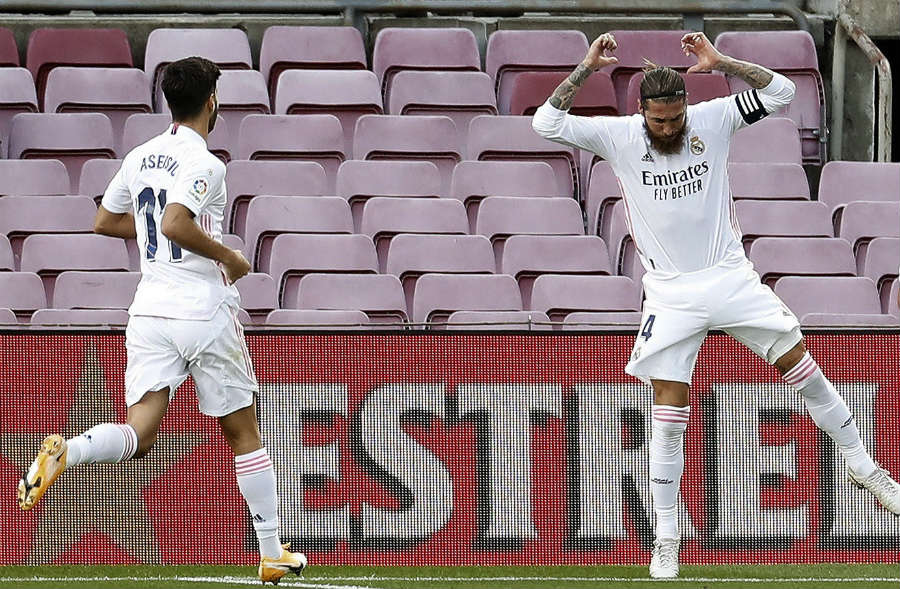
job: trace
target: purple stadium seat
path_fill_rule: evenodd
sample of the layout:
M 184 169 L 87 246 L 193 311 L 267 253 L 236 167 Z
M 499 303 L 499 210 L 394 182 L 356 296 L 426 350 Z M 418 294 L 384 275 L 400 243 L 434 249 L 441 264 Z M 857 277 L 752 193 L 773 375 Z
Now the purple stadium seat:
M 308 274 L 301 279 L 296 299 L 285 301 L 288 307 L 302 309 L 333 310 L 359 310 L 365 312 L 371 323 L 401 323 L 407 320 L 407 309 L 402 287 L 397 277 L 388 275 L 344 274 Z
M 800 141 L 800 137 L 795 123 L 788 118 L 769 117 L 738 131 L 732 138 L 728 162 L 772 163 L 789 163 L 802 164 L 802 159 Z
M 272 245 L 269 267 L 259 269 L 273 276 L 279 288 L 280 302 L 295 300 L 300 277 L 309 273 L 377 273 L 378 262 L 374 244 L 370 238 L 364 235 L 292 234 L 283 234 L 276 237 Z
M 82 165 L 86 160 L 98 157 L 105 157 L 113 160 L 116 156 L 112 128 L 109 118 L 100 113 L 70 113 L 62 114 L 22 113 L 14 116 L 11 125 L 9 147 L 9 157 L 15 159 L 59 159 L 66 165 L 70 182 L 70 193 L 76 193 Z
M 348 200 L 353 215 L 354 227 L 359 232 L 364 204 L 369 198 L 378 196 L 389 197 L 404 197 L 437 198 L 441 192 L 441 181 L 440 170 L 430 161 L 383 161 L 351 160 L 343 163 L 337 171 L 336 194 Z
M 92 198 L 81 196 L 7 196 L 0 199 L 0 232 L 9 238 L 14 253 L 19 257 L 22 252 L 22 244 L 28 235 L 36 233 L 85 233 L 92 232 L 97 209 Z
M 60 66 L 100 67 L 109 68 L 115 67 L 132 68 L 133 64 L 130 45 L 125 30 L 110 28 L 103 29 L 93 28 L 37 28 L 30 34 L 27 47 L 26 66 L 31 72 L 35 82 L 39 105 L 43 109 L 43 99 L 49 72 L 54 68 Z
M 865 277 L 806 277 L 790 276 L 780 279 L 775 288 L 775 292 L 800 320 L 801 325 L 841 325 L 846 326 L 857 325 L 862 326 L 895 325 L 896 321 L 893 317 L 881 313 L 881 304 L 873 281 Z
M 28 69 L 15 67 L 0 67 L 0 158 L 7 158 L 10 126 L 12 117 L 19 113 L 33 113 L 38 111 L 36 94 L 32 77 Z
M 110 182 L 121 166 L 122 159 L 112 159 L 98 158 L 89 160 L 84 163 L 79 181 L 79 185 L 78 194 L 90 197 L 99 205 L 100 202 Z
M 837 236 L 848 241 L 851 245 L 856 256 L 857 269 L 861 271 L 866 256 L 869 242 L 876 237 L 900 237 L 900 202 L 887 202 L 855 201 L 849 203 L 844 207 Z M 824 207 L 827 211 L 827 205 L 820 203 Z
M 125 123 L 123 134 L 121 154 L 123 157 L 133 149 L 167 130 L 172 123 L 170 115 L 158 113 L 140 113 L 129 116 Z M 214 130 L 209 134 L 207 141 L 207 147 L 209 151 L 218 157 L 226 164 L 230 161 L 235 150 L 230 141 L 230 133 L 226 122 L 220 114 L 217 118 Z
M 693 74 L 682 74 L 688 97 L 688 103 L 692 105 L 715 98 L 727 96 L 731 94 L 726 76 L 717 73 L 697 73 Z M 626 102 L 626 109 L 623 114 L 634 114 L 639 112 L 640 94 L 640 86 L 643 79 L 643 73 L 632 75 L 627 87 Z
M 207 28 L 184 29 L 174 28 L 164 28 L 151 31 L 147 38 L 144 63 L 144 69 L 151 80 L 154 96 L 158 98 L 156 91 L 161 85 L 163 68 L 173 61 L 192 56 L 200 56 L 210 60 L 223 69 L 252 69 L 252 64 L 250 47 L 246 32 L 236 28 L 223 29 Z M 157 111 L 160 105 L 156 103 Z
M 335 70 L 342 69 L 354 69 L 365 70 L 367 65 L 365 49 L 360 31 L 352 26 L 271 26 L 266 29 L 263 35 L 259 57 L 260 71 L 266 80 L 273 106 L 277 99 L 276 91 L 282 72 L 293 69 Z
M 340 70 L 336 71 L 320 70 L 292 70 L 284 73 L 281 77 L 279 83 L 278 97 L 275 102 L 275 113 L 280 114 L 332 114 L 340 120 L 343 130 L 345 152 L 349 154 L 352 149 L 356 122 L 359 117 L 365 114 L 383 114 L 383 109 L 380 88 L 377 77 L 370 71 Z
M 618 199 L 606 208 L 600 221 L 598 233 L 604 240 L 607 245 L 610 256 L 610 264 L 615 273 L 634 277 L 635 268 L 627 265 L 635 260 L 636 247 L 631 237 L 626 217 L 627 213 L 624 199 Z
M 810 195 L 809 187 L 806 175 L 801 165 L 789 163 L 747 163 L 729 162 L 728 167 L 728 172 L 731 189 L 734 199 L 765 199 L 810 200 Z
M 598 235 L 604 214 L 616 201 L 622 198 L 621 188 L 617 178 L 609 163 L 605 161 L 598 161 L 592 165 L 589 177 L 590 179 L 585 200 L 585 208 L 589 234 Z
M 68 173 L 64 164 L 57 160 L 0 160 L 0 195 L 18 194 L 25 195 L 63 195 L 69 193 L 70 185 Z
M 532 128 L 532 118 L 523 116 L 481 116 L 473 119 L 469 127 L 468 152 L 468 160 L 535 160 L 547 162 L 553 167 L 557 178 L 558 193 L 569 195 L 579 194 L 578 159 L 573 148 L 552 142 L 537 135 Z
M 619 61 L 609 69 L 616 90 L 619 112 L 623 113 L 627 112 L 627 88 L 633 75 L 641 72 L 645 66 L 644 60 L 647 59 L 659 65 L 673 68 L 680 72 L 684 72 L 697 61 L 695 57 L 685 55 L 681 50 L 681 37 L 691 31 L 681 30 L 666 31 L 662 30 L 615 30 L 609 32 L 615 36 L 618 47 L 614 54 Z
M 226 233 L 222 235 L 222 244 L 227 247 L 231 249 L 236 249 L 244 252 L 245 244 L 242 238 L 239 236 L 232 234 Z
M 372 60 L 372 69 L 380 81 L 385 103 L 389 102 L 393 77 L 401 70 L 448 70 L 479 71 L 481 62 L 475 35 L 467 28 L 395 28 L 389 27 L 379 31 L 374 44 Z
M 239 159 L 260 160 L 291 160 L 314 161 L 320 163 L 325 170 L 328 181 L 327 190 L 333 190 L 337 169 L 345 159 L 349 159 L 344 147 L 343 131 L 340 122 L 335 116 L 326 114 L 298 115 L 250 115 L 245 117 L 241 125 L 239 137 Z
M 241 308 L 247 312 L 254 324 L 264 323 L 269 312 L 278 307 L 277 294 L 277 287 L 272 277 L 267 274 L 254 272 L 246 275 L 235 282 L 241 298 Z
M 105 330 L 111 328 L 123 329 L 127 324 L 129 319 L 128 311 L 120 309 L 37 309 L 30 319 L 30 325 L 74 327 L 87 326 L 91 327 L 102 326 Z
M 538 108 L 550 97 L 561 82 L 566 78 L 567 74 L 562 72 L 539 72 L 519 72 L 512 76 L 508 92 L 507 112 L 501 112 L 501 114 L 532 116 Z M 618 114 L 615 91 L 609 74 L 601 70 L 588 78 L 576 96 L 569 112 L 576 115 L 587 116 L 614 116 Z
M 12 30 L 5 27 L 0 27 L 0 67 L 18 67 L 20 64 L 18 49 Z
M 888 312 L 890 301 L 889 296 L 892 283 L 897 276 L 900 265 L 900 239 L 893 237 L 878 237 L 869 242 L 862 266 L 857 274 L 871 278 L 878 289 L 881 300 L 883 312 Z
M 817 199 L 829 206 L 836 229 L 840 228 L 840 217 L 844 207 L 847 203 L 858 200 L 873 201 L 889 201 L 894 202 L 900 200 L 900 163 L 833 161 L 828 163 L 822 168 Z
M 367 160 L 423 160 L 430 161 L 436 165 L 441 173 L 442 181 L 441 195 L 447 195 L 454 166 L 463 159 L 456 145 L 456 127 L 449 117 L 437 116 L 364 115 L 357 120 L 353 149 L 354 159 Z
M 742 235 L 745 251 L 749 252 L 750 246 L 754 239 L 765 236 L 772 237 L 834 237 L 828 209 L 823 203 L 802 201 L 766 201 L 742 200 L 735 203 L 735 210 Z
M 247 209 L 252 198 L 258 195 L 285 196 L 317 196 L 326 194 L 327 180 L 324 168 L 319 163 L 299 161 L 267 161 L 233 160 L 226 165 L 227 200 L 224 215 L 224 228 L 242 236 L 245 235 Z
M 621 311 L 619 312 L 572 312 L 565 316 L 561 327 L 562 331 L 609 331 L 632 330 L 641 327 L 642 313 L 638 311 Z
M 52 307 L 59 309 L 128 309 L 132 302 L 141 276 L 140 272 L 102 272 L 64 271 L 57 276 L 52 299 Z
M 552 321 L 563 321 L 568 314 L 575 312 L 634 312 L 640 310 L 640 287 L 630 278 L 623 276 L 588 276 L 545 274 L 537 278 L 534 283 L 530 309 L 545 312 Z
M 413 303 L 413 321 L 417 323 L 442 324 L 453 312 L 462 310 L 477 311 L 522 311 L 521 297 L 514 277 L 504 275 L 453 274 L 432 273 L 421 276 L 416 285 Z
M 476 232 L 489 238 L 493 244 L 496 260 L 502 260 L 503 244 L 507 237 L 517 234 L 544 235 L 584 235 L 584 229 L 581 210 L 576 200 L 565 198 L 517 197 L 502 197 L 496 196 L 484 199 L 480 205 L 476 222 Z
M 277 234 L 284 233 L 353 233 L 353 229 L 349 206 L 345 200 L 339 197 L 303 196 L 257 196 L 250 202 L 247 214 L 245 241 L 245 253 L 248 260 L 255 260 L 254 266 L 260 269 L 269 268 L 272 244 Z
M 821 165 L 824 161 L 824 142 L 820 142 L 822 121 L 825 114 L 825 97 L 824 86 L 819 69 L 815 43 L 809 31 L 787 31 L 723 32 L 716 38 L 715 45 L 719 51 L 736 59 L 749 60 L 778 72 L 790 78 L 796 85 L 795 96 L 790 105 L 777 114 L 792 119 L 800 130 L 804 163 Z M 737 77 L 729 76 L 731 91 L 735 93 L 748 89 L 748 85 Z
M 0 308 L 0 325 L 6 326 L 13 325 L 18 323 L 15 313 L 11 309 L 5 308 Z
M 8 238 L 4 235 L 0 234 L 0 271 L 14 271 L 16 268 L 14 255 Z
M 544 331 L 553 330 L 545 313 L 530 311 L 455 311 L 446 319 L 446 329 L 461 330 L 491 330 L 514 331 Z
M 367 201 L 364 207 L 360 225 L 360 232 L 371 237 L 375 244 L 381 268 L 385 267 L 388 249 L 391 239 L 396 235 L 402 233 L 435 234 L 466 234 L 468 230 L 468 223 L 464 207 L 461 202 L 451 199 L 431 199 L 384 197 L 373 197 Z
M 888 313 L 896 319 L 900 318 L 900 305 L 898 305 L 898 296 L 900 296 L 900 280 L 896 279 L 891 284 L 890 293 L 888 301 Z
M 121 139 L 126 119 L 132 114 L 151 112 L 150 82 L 143 70 L 132 68 L 100 68 L 60 67 L 52 70 L 48 76 L 44 102 L 44 112 L 99 112 L 105 114 L 111 121 L 117 151 L 121 153 Z
M 0 272 L 0 307 L 12 310 L 21 321 L 26 321 L 33 311 L 47 306 L 47 302 L 42 281 L 38 275 L 32 272 Z
M 850 244 L 845 240 L 838 238 L 802 238 L 762 237 L 754 241 L 750 249 L 749 258 L 763 281 L 771 286 L 781 277 L 787 275 L 848 276 L 856 275 L 856 265 Z
M 283 327 L 287 326 L 305 329 L 318 329 L 330 331 L 337 329 L 366 329 L 370 327 L 368 316 L 361 311 L 341 310 L 275 309 L 266 317 L 266 326 Z

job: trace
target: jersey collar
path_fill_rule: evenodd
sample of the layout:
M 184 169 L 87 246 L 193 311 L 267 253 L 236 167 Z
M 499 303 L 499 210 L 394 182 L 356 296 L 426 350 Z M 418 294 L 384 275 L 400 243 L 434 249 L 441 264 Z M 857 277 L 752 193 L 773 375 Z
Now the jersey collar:
M 173 122 L 169 125 L 167 133 L 171 135 L 176 135 L 183 139 L 201 144 L 205 147 L 207 146 L 206 140 L 193 129 L 185 125 Z

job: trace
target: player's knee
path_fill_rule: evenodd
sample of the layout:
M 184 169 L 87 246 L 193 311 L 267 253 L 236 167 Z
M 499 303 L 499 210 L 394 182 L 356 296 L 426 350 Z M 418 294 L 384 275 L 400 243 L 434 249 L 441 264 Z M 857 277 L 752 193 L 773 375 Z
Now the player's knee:
M 782 375 L 791 370 L 803 357 L 806 352 L 805 344 L 803 338 L 799 342 L 786 352 L 779 357 L 775 362 L 776 367 Z

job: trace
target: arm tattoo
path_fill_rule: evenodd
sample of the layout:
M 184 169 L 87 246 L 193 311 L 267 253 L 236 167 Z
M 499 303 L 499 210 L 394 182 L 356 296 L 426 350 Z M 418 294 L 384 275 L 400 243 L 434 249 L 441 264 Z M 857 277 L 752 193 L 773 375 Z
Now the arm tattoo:
M 594 71 L 582 64 L 579 64 L 575 70 L 559 85 L 549 99 L 550 104 L 554 107 L 560 110 L 568 110 L 572 105 L 576 95 L 585 81 Z
M 744 81 L 753 88 L 760 89 L 768 85 L 771 81 L 773 77 L 773 73 L 766 68 L 755 64 L 730 58 L 725 58 L 715 69 L 725 73 L 736 76 Z

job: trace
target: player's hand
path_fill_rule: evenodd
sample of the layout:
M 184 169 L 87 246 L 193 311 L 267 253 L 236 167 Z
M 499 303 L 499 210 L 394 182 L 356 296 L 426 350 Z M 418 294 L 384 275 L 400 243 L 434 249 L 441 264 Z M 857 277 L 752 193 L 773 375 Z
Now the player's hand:
M 239 250 L 231 250 L 232 254 L 225 259 L 222 263 L 223 269 L 229 284 L 232 284 L 245 275 L 250 271 L 251 265 Z
M 681 40 L 682 50 L 686 55 L 695 55 L 699 62 L 688 69 L 686 73 L 691 73 L 708 72 L 714 69 L 723 58 L 723 56 L 713 45 L 709 40 L 704 33 L 695 33 L 697 32 L 684 35 Z
M 617 44 L 613 35 L 609 33 L 605 33 L 593 41 L 582 63 L 591 70 L 595 70 L 618 62 L 617 58 L 611 55 L 607 56 L 605 51 L 613 51 L 617 49 Z

